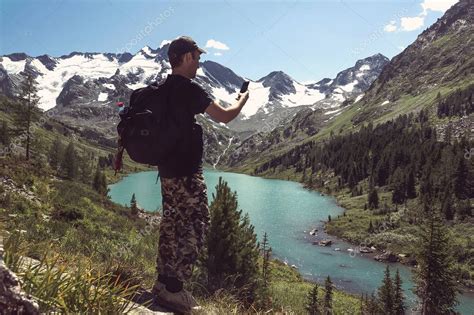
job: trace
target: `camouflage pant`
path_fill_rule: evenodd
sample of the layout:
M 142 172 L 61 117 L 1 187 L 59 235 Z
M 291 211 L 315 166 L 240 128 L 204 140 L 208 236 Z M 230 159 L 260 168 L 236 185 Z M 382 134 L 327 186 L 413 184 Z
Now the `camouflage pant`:
M 207 196 L 207 189 L 202 172 L 201 170 L 190 176 L 171 178 L 161 178 L 161 189 L 163 201 L 163 215 L 160 225 L 159 252 L 157 260 L 157 273 L 168 277 L 173 277 L 183 282 L 189 279 L 192 274 L 192 267 L 203 245 L 210 221 Z

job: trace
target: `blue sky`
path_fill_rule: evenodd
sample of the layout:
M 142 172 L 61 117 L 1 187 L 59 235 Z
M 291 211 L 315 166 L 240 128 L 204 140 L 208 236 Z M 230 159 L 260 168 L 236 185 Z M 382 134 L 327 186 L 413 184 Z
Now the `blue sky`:
M 281 70 L 300 82 L 333 77 L 340 71 L 353 65 L 357 60 L 380 52 L 390 58 L 399 53 L 425 29 L 437 20 L 456 0 L 374 0 L 358 1 L 350 0 L 282 1 L 203 1 L 177 0 L 171 1 L 115 0 L 0 0 L 0 55 L 16 52 L 24 52 L 33 56 L 44 54 L 59 56 L 75 51 L 90 52 L 118 52 L 129 51 L 134 53 L 146 45 L 156 49 L 163 41 L 186 35 L 193 37 L 201 47 L 207 46 L 208 54 L 200 56 L 202 60 L 209 59 L 220 63 L 230 68 L 240 75 L 256 80 L 272 71 Z

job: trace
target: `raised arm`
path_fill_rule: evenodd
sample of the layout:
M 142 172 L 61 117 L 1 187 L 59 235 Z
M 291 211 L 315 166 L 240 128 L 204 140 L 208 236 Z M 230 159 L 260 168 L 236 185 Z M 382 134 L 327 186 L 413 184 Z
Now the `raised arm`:
M 249 96 L 249 91 L 241 93 L 239 98 L 236 103 L 231 106 L 227 108 L 224 108 L 214 101 L 206 108 L 206 112 L 215 120 L 219 122 L 227 123 L 233 120 L 240 112 L 243 107 L 247 101 Z

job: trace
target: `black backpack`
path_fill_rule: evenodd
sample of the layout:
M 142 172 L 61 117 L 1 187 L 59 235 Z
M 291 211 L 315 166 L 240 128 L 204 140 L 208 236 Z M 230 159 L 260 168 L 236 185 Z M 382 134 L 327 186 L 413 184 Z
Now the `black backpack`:
M 166 81 L 159 84 L 155 82 L 146 87 L 137 89 L 132 92 L 130 99 L 130 105 L 119 112 L 121 120 L 117 126 L 119 138 L 118 142 L 119 148 L 115 161 L 115 170 L 119 171 L 122 165 L 122 155 L 124 148 L 132 160 L 136 162 L 156 166 L 167 161 L 167 159 L 175 149 L 181 138 L 180 127 L 177 117 L 173 114 L 169 105 L 169 98 L 171 91 Z

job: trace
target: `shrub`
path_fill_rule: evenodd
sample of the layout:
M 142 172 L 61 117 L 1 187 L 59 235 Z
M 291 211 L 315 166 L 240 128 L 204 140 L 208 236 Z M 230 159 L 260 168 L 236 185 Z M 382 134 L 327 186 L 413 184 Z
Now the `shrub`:
M 61 221 L 69 222 L 81 220 L 85 217 L 81 209 L 73 206 L 57 206 L 52 213 L 52 218 L 56 220 Z

